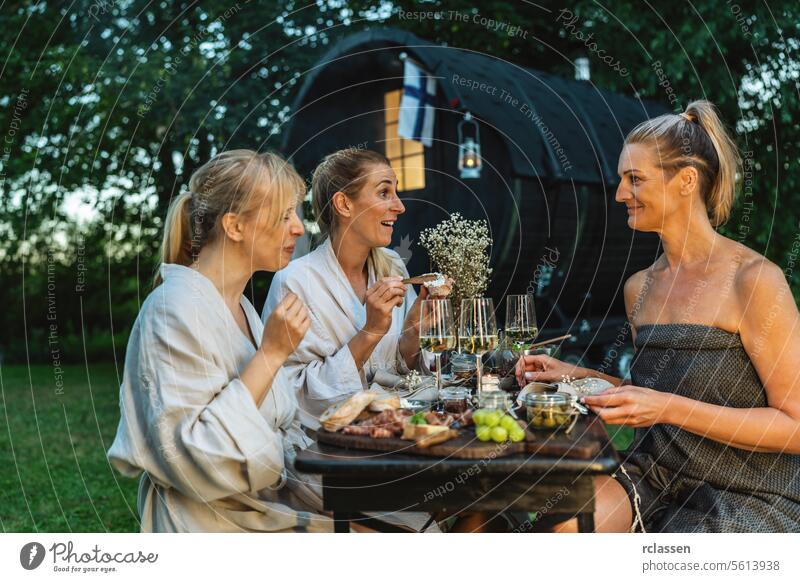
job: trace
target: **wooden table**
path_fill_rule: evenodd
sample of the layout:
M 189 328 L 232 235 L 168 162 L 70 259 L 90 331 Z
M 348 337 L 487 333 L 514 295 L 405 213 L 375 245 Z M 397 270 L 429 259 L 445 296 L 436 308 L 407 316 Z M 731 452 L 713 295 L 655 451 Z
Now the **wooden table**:
M 523 453 L 508 456 L 477 459 L 437 458 L 413 454 L 361 450 L 318 443 L 298 454 L 295 463 L 297 471 L 322 475 L 324 509 L 333 512 L 336 532 L 349 532 L 349 522 L 362 512 L 377 512 L 410 511 L 436 513 L 486 512 L 494 514 L 507 510 L 525 512 L 539 512 L 543 518 L 524 531 L 536 531 L 574 516 L 578 519 L 579 532 L 594 532 L 594 475 L 613 473 L 619 467 L 619 459 L 605 431 L 593 430 L 591 438 L 603 438 L 600 452 L 591 458 L 574 458 Z M 600 419 L 592 415 L 580 422 L 599 423 Z M 381 528 L 372 521 L 368 525 Z M 384 531 L 397 530 L 389 526 Z

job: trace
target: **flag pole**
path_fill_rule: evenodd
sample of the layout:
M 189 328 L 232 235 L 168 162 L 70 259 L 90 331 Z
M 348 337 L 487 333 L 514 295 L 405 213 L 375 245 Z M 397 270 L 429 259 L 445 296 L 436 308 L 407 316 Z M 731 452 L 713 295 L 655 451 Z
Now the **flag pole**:
M 419 68 L 426 72 L 427 74 L 432 75 L 428 68 L 417 60 L 410 56 L 404 51 L 398 55 L 399 60 L 403 62 L 408 61 L 415 65 Z

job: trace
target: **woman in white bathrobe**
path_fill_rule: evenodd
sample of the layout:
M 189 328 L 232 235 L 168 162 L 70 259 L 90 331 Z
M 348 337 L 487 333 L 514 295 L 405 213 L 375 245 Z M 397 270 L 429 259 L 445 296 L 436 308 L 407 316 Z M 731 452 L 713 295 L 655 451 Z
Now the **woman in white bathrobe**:
M 426 369 L 419 350 L 419 300 L 428 296 L 423 286 L 419 299 L 411 285 L 405 285 L 400 281 L 409 275 L 398 254 L 384 247 L 391 243 L 393 225 L 405 209 L 396 192 L 397 177 L 383 154 L 364 149 L 347 149 L 330 154 L 316 169 L 312 181 L 313 204 L 324 241 L 311 253 L 292 262 L 274 277 L 262 315 L 265 320 L 287 294 L 295 294 L 308 306 L 312 325 L 299 347 L 286 361 L 289 378 L 297 391 L 304 425 L 319 428 L 318 417 L 330 405 L 369 387 L 379 370 L 401 376 L 416 368 Z
M 161 264 L 155 288 L 143 304 L 129 341 L 120 396 L 121 418 L 116 438 L 107 454 L 113 466 L 127 477 L 141 476 L 138 503 L 142 532 L 332 531 L 331 520 L 313 512 L 297 488 L 287 486 L 295 444 L 306 444 L 298 425 L 296 396 L 281 366 L 311 325 L 304 305 L 295 295 L 288 294 L 263 325 L 251 303 L 242 295 L 246 284 L 256 270 L 276 271 L 287 264 L 303 228 L 294 209 L 305 188 L 297 173 L 278 156 L 236 149 L 216 156 L 192 175 L 188 191 L 174 201 L 167 216 Z
M 405 285 L 400 281 L 409 275 L 400 256 L 384 247 L 391 243 L 393 224 L 406 209 L 397 194 L 397 178 L 385 156 L 369 150 L 349 149 L 330 154 L 315 170 L 312 181 L 313 204 L 324 242 L 308 255 L 293 261 L 274 277 L 261 319 L 269 318 L 285 296 L 296 295 L 308 306 L 312 325 L 298 348 L 288 357 L 285 366 L 289 380 L 297 392 L 303 424 L 313 429 L 319 429 L 318 417 L 330 405 L 369 387 L 380 371 L 401 376 L 416 368 L 427 371 L 427 366 L 420 354 L 419 343 L 420 300 L 428 295 L 423 286 L 419 298 L 411 285 Z M 387 521 L 420 530 L 429 520 L 428 514 L 403 512 L 395 515 L 372 514 Z M 297 479 L 319 493 L 319 482 L 314 477 L 299 475 Z M 433 524 L 425 531 L 438 531 L 437 525 Z M 449 293 L 449 286 L 443 286 L 441 292 Z M 321 507 L 321 499 L 317 498 L 317 507 Z

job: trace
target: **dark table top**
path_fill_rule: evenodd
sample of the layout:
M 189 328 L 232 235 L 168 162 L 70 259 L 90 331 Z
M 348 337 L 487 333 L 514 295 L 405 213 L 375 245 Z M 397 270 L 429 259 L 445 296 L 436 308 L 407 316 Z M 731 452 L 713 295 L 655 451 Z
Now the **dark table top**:
M 295 461 L 295 468 L 301 472 L 325 475 L 406 475 L 423 471 L 428 475 L 439 475 L 454 474 L 478 464 L 485 475 L 540 475 L 548 473 L 561 474 L 610 474 L 619 467 L 619 459 L 610 442 L 606 442 L 600 453 L 591 459 L 583 459 L 522 453 L 501 457 L 478 459 L 441 458 L 401 453 L 351 449 L 317 443 L 305 450 L 299 452 Z

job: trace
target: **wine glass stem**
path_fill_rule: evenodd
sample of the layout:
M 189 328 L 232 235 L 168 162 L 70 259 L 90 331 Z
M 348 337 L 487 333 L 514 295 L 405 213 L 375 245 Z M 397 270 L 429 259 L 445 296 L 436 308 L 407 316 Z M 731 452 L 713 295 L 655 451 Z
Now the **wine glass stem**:
M 436 383 L 439 394 L 441 394 L 442 386 L 441 363 L 441 354 L 438 352 L 435 353 L 436 377 Z
M 477 387 L 477 392 L 479 399 L 479 401 L 482 396 L 482 355 L 477 353 L 476 358 L 476 371 L 477 377 L 476 381 Z

